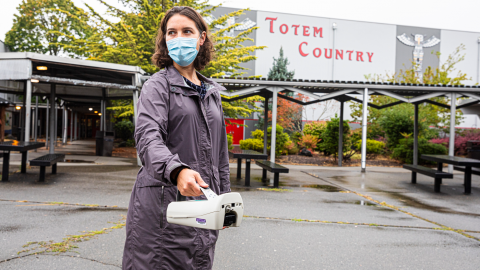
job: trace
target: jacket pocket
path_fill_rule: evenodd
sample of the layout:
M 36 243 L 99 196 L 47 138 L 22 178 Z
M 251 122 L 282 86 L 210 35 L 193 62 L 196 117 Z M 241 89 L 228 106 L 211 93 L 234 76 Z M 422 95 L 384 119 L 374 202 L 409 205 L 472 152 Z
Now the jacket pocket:
M 154 177 L 147 172 L 146 168 L 142 166 L 142 167 L 138 173 L 135 185 L 138 187 L 142 187 L 155 186 L 159 187 L 164 186 L 168 186 L 169 184 L 162 176 L 162 181 Z

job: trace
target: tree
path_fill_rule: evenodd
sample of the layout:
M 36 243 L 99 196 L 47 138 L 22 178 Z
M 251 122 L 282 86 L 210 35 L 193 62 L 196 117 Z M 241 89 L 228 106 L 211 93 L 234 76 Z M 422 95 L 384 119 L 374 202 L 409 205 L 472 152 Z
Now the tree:
M 19 15 L 15 15 L 13 26 L 10 31 L 6 33 L 5 42 L 12 51 L 23 51 L 54 55 L 65 55 L 71 57 L 80 57 L 85 55 L 85 48 L 81 46 L 94 33 L 94 28 L 88 24 L 89 16 L 84 10 L 75 6 L 71 0 L 24 0 L 17 8 Z
M 303 105 L 295 103 L 291 101 L 281 98 L 277 98 L 277 124 L 281 126 L 285 129 L 290 133 L 297 132 L 301 132 L 303 127 L 302 122 L 302 117 L 303 119 L 302 113 Z M 305 102 L 309 100 L 308 96 L 302 94 L 298 94 L 294 99 Z M 273 111 L 269 110 L 268 115 L 270 123 L 272 120 L 272 112 Z M 285 95 L 284 93 L 278 93 L 281 95 Z
M 269 71 L 268 75 L 268 79 L 273 80 L 277 79 L 280 80 L 289 79 L 293 79 L 295 71 L 288 71 L 287 67 L 289 63 L 288 58 L 284 58 L 283 48 L 281 46 L 279 54 L 279 58 L 273 58 L 273 63 L 272 67 Z M 258 128 L 263 128 L 264 123 L 264 119 L 263 115 L 260 115 L 257 125 Z M 294 130 L 293 122 L 289 121 L 285 126 L 281 124 L 284 127 L 290 130 Z M 296 112 L 299 106 L 301 106 L 300 111 L 300 121 L 302 120 L 301 111 L 303 110 L 303 106 L 299 105 L 294 108 L 290 107 L 289 109 Z M 271 105 L 270 103 L 268 108 L 269 112 L 269 119 L 271 122 Z M 279 99 L 278 104 L 282 103 L 285 105 L 290 106 L 288 103 L 284 103 L 283 99 Z M 260 111 L 264 111 L 264 104 L 263 102 L 260 106 Z M 293 97 L 293 92 L 289 92 L 285 94 L 290 97 Z M 294 117 L 298 119 L 298 114 Z M 301 132 L 301 126 L 300 129 Z
M 91 7 L 87 5 L 100 30 L 88 45 L 91 53 L 90 59 L 94 60 L 139 66 L 144 70 L 150 73 L 155 73 L 159 69 L 150 62 L 155 48 L 155 41 L 160 23 L 166 12 L 174 6 L 188 6 L 194 8 L 204 17 L 210 17 L 210 13 L 219 6 L 208 6 L 207 1 L 191 0 L 182 0 L 178 1 L 168 0 L 123 0 L 119 1 L 130 11 L 124 11 L 109 5 L 103 1 L 98 0 L 108 8 L 108 13 L 119 21 L 115 23 L 98 13 Z M 244 31 L 233 37 L 227 36 L 226 33 L 241 24 L 237 23 L 210 34 L 215 42 L 216 57 L 201 73 L 206 76 L 223 76 L 227 72 L 232 72 L 234 77 L 245 73 L 245 68 L 239 65 L 257 58 L 250 53 L 265 48 L 265 46 L 245 46 L 241 44 L 246 41 L 254 41 L 247 36 L 259 27 L 254 27 Z M 245 10 L 238 10 L 212 20 L 209 26 L 211 30 L 217 25 L 224 25 L 228 18 L 242 15 Z
M 269 70 L 268 77 L 271 80 L 276 80 L 274 79 L 283 80 L 287 79 L 289 80 L 293 79 L 295 72 L 293 71 L 289 71 L 287 70 L 287 66 L 289 63 L 288 58 L 284 57 L 283 48 L 281 47 L 280 49 L 279 58 L 273 58 L 273 65 L 271 69 Z
M 409 69 L 400 71 L 391 75 L 387 74 L 384 76 L 375 74 L 364 76 L 369 81 L 377 81 L 403 83 L 415 83 L 455 85 L 461 85 L 464 81 L 468 79 L 466 74 L 459 71 L 454 77 L 455 65 L 464 60 L 465 55 L 460 53 L 465 49 L 465 45 L 460 45 L 447 59 L 445 63 L 434 69 L 428 66 L 423 75 L 423 82 L 420 82 L 415 73 L 414 65 Z M 380 127 L 379 120 L 388 114 L 397 114 L 394 112 L 401 111 L 408 112 L 411 117 L 413 117 L 413 105 L 404 103 L 381 110 L 368 107 L 369 115 L 368 113 L 369 138 L 374 139 L 378 136 L 385 136 L 384 128 Z M 419 105 L 420 119 L 428 126 L 434 126 L 438 128 L 442 128 L 450 125 L 450 109 L 445 108 L 430 104 L 424 103 Z M 383 105 L 398 101 L 395 99 L 387 96 L 373 95 L 370 98 L 370 102 L 376 105 Z M 352 110 L 351 115 L 355 121 L 361 121 L 363 104 L 357 103 L 353 103 L 349 106 Z M 449 104 L 449 98 L 443 97 L 437 97 L 430 100 L 444 104 Z M 456 110 L 456 124 L 460 124 L 462 111 Z M 440 57 L 440 53 L 436 52 L 437 57 Z M 448 127 L 445 131 L 448 131 Z
M 338 156 L 338 148 L 340 120 L 336 114 L 334 118 L 327 122 L 326 128 L 323 132 L 322 136 L 323 142 L 321 146 L 321 150 L 329 154 L 333 154 L 336 160 Z M 346 161 L 349 158 L 354 155 L 355 151 L 351 149 L 352 143 L 352 136 L 350 136 L 350 127 L 347 120 L 343 120 L 343 144 L 342 142 L 343 150 L 343 157 Z
M 120 0 L 128 11 L 121 10 L 109 5 L 105 1 L 98 0 L 108 8 L 108 14 L 114 17 L 119 22 L 113 22 L 95 11 L 92 7 L 88 6 L 93 19 L 99 27 L 99 31 L 90 39 L 87 45 L 90 53 L 89 59 L 100 61 L 139 66 L 148 73 L 158 72 L 158 68 L 150 62 L 155 48 L 155 41 L 160 23 L 167 11 L 174 6 L 189 6 L 199 11 L 203 17 L 210 17 L 211 12 L 219 6 L 208 6 L 207 1 L 191 0 L 182 0 L 178 1 L 168 0 Z M 241 44 L 246 41 L 254 41 L 247 36 L 259 27 L 254 27 L 241 32 L 235 38 L 226 35 L 230 30 L 240 25 L 238 23 L 211 33 L 216 53 L 216 57 L 200 73 L 208 77 L 213 76 L 222 76 L 229 72 L 234 76 L 243 75 L 245 68 L 240 64 L 256 59 L 252 52 L 265 48 L 265 46 L 245 46 Z M 233 102 L 222 102 L 225 116 L 235 118 L 241 116 L 245 117 L 258 109 L 254 102 L 263 99 L 259 97 L 251 97 L 246 99 Z M 211 20 L 210 29 L 214 29 L 215 25 L 224 25 L 228 18 L 242 15 L 245 10 L 239 10 Z

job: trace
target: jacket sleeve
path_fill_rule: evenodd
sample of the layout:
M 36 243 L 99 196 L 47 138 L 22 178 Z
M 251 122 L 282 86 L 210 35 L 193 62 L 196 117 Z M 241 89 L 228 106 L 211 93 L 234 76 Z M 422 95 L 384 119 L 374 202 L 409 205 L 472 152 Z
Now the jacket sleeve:
M 219 156 L 219 166 L 218 171 L 219 169 L 220 185 L 220 194 L 231 192 L 230 185 L 230 175 L 229 162 L 228 143 L 226 131 L 226 126 L 224 117 L 223 112 L 223 108 L 221 102 L 220 95 L 218 95 L 220 106 L 220 111 L 222 115 L 222 122 L 223 120 L 222 127 L 221 144 Z
M 182 162 L 177 154 L 172 154 L 166 145 L 168 134 L 169 89 L 165 78 L 156 79 L 152 78 L 145 83 L 142 89 L 137 105 L 138 114 L 135 129 L 135 138 L 138 154 L 144 168 L 150 175 L 165 185 L 174 185 L 170 178 L 171 172 L 178 167 L 183 166 L 190 167 Z

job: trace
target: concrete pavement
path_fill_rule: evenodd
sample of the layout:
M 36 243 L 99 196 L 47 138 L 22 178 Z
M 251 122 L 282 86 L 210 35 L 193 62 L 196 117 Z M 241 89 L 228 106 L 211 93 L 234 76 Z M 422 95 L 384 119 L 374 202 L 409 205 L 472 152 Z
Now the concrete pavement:
M 414 269 L 478 269 L 480 262 L 480 178 L 474 175 L 472 194 L 463 195 L 463 174 L 456 174 L 453 180 L 445 180 L 440 194 L 433 193 L 433 179 L 419 175 L 417 185 L 410 184 L 410 173 L 400 168 L 367 168 L 367 174 L 361 174 L 358 168 L 341 168 L 287 165 L 291 172 L 280 176 L 281 189 L 270 189 L 271 181 L 261 182 L 261 169 L 252 166 L 252 187 L 243 187 L 244 179 L 236 180 L 236 164 L 231 164 L 231 181 L 233 190 L 241 193 L 246 207 L 244 220 L 241 228 L 230 228 L 221 232 L 217 245 L 214 269 L 389 269 L 393 268 Z M 47 183 L 36 183 L 38 167 L 28 168 L 27 174 L 13 173 L 10 177 L 11 183 L 0 183 L 0 269 L 120 269 L 125 235 L 123 224 L 132 186 L 139 168 L 134 166 L 136 159 L 105 158 L 105 164 L 88 163 L 78 166 L 58 166 L 58 175 L 50 175 L 47 169 Z M 11 173 L 19 167 L 12 164 Z M 76 238 L 85 241 L 75 243 Z M 53 241 L 57 246 L 52 245 L 47 241 Z

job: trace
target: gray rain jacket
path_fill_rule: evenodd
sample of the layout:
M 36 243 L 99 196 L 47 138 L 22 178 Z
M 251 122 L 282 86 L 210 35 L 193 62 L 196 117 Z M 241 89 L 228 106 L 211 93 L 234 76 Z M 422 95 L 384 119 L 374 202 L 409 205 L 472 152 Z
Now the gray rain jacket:
M 217 231 L 196 228 L 166 223 L 166 211 L 169 203 L 176 200 L 177 187 L 170 180 L 171 171 L 180 166 L 186 166 L 198 172 L 213 191 L 219 195 L 230 191 L 228 148 L 221 98 L 218 90 L 225 88 L 197 73 L 207 86 L 207 93 L 203 101 L 195 90 L 187 86 L 179 72 L 172 66 L 156 73 L 144 84 L 137 104 L 138 114 L 135 130 L 136 146 L 142 165 L 133 188 L 129 205 L 126 224 L 126 239 L 123 260 L 123 269 L 212 269 L 214 250 L 218 235 Z M 204 195 L 199 197 L 187 197 L 187 199 L 206 199 Z

